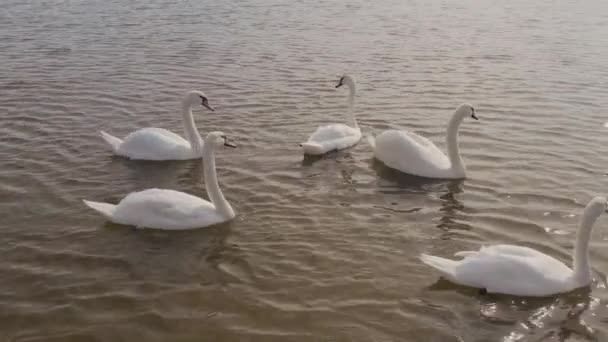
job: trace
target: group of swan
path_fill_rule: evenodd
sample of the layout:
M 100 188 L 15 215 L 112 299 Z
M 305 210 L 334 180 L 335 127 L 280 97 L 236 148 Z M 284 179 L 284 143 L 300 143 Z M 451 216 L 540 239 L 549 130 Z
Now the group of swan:
M 182 102 L 185 139 L 174 133 L 160 128 L 144 128 L 131 133 L 123 140 L 101 131 L 102 136 L 110 145 L 114 154 L 132 159 L 157 160 L 178 160 L 203 158 L 205 183 L 211 202 L 182 192 L 164 189 L 149 189 L 129 194 L 116 205 L 84 200 L 85 204 L 112 222 L 140 227 L 164 229 L 189 229 L 203 227 L 227 221 L 235 217 L 235 212 L 223 195 L 218 183 L 215 167 L 215 149 L 222 146 L 235 147 L 222 132 L 210 132 L 204 142 L 196 129 L 191 108 L 198 103 L 212 111 L 204 92 L 190 91 Z M 566 292 L 589 285 L 592 280 L 588 248 L 592 228 L 595 221 L 606 209 L 606 198 L 596 197 L 590 201 L 584 210 L 573 253 L 573 270 L 553 257 L 530 248 L 506 244 L 483 247 L 478 251 L 462 251 L 454 255 L 464 258 L 458 261 L 425 254 L 420 255 L 421 262 L 436 269 L 448 280 L 463 285 L 482 289 L 486 292 L 524 296 L 545 296 Z M 448 156 L 427 138 L 405 130 L 386 130 L 376 137 L 368 137 L 375 157 L 387 166 L 412 175 L 443 179 L 457 179 L 466 177 L 466 169 L 459 152 L 458 129 L 462 121 L 468 116 L 478 120 L 474 108 L 468 104 L 462 104 L 457 108 L 448 124 L 446 139 Z M 348 148 L 358 143 L 362 135 L 354 114 L 354 101 L 356 90 L 356 81 L 352 76 L 344 75 L 335 87 L 349 86 L 348 104 L 351 126 L 343 124 L 332 124 L 319 127 L 301 146 L 305 154 L 321 155 L 330 151 Z
M 131 133 L 123 140 L 101 131 L 101 135 L 111 147 L 114 154 L 132 159 L 161 161 L 162 160 L 180 160 L 201 158 L 205 160 L 204 169 L 205 186 L 211 202 L 189 194 L 167 189 L 148 189 L 143 191 L 130 193 L 116 205 L 84 200 L 85 204 L 100 213 L 107 219 L 115 223 L 145 228 L 168 229 L 172 230 L 200 228 L 230 220 L 235 217 L 235 212 L 224 196 L 218 184 L 215 166 L 215 149 L 222 146 L 237 147 L 221 132 L 210 132 L 204 142 L 195 125 L 191 109 L 198 104 L 214 112 L 204 93 L 199 91 L 189 91 L 182 102 L 182 110 L 186 140 L 173 132 L 159 128 L 144 128 Z
M 405 173 L 428 178 L 453 179 L 465 178 L 466 169 L 459 152 L 458 137 L 458 130 L 461 123 L 468 116 L 478 120 L 472 105 L 462 104 L 457 108 L 448 124 L 446 139 L 448 153 L 448 157 L 434 144 L 426 138 L 405 130 L 388 130 L 383 132 L 375 138 L 370 136 L 369 140 L 374 152 L 374 157 L 382 162 L 387 166 Z M 351 147 L 360 141 L 362 135 L 361 130 L 354 115 L 354 99 L 356 91 L 356 82 L 352 76 L 346 75 L 340 78 L 336 88 L 345 85 L 349 87 L 348 106 L 349 110 L 348 117 L 353 127 L 343 124 L 332 124 L 320 127 L 301 145 L 305 154 L 320 155 L 335 150 L 339 150 Z

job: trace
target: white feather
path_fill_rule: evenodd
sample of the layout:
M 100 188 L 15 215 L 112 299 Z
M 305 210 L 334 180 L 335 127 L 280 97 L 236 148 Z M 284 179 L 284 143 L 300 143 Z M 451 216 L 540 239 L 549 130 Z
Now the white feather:
M 378 135 L 373 143 L 375 157 L 389 167 L 410 174 L 418 176 L 432 178 L 453 179 L 464 178 L 466 173 L 465 167 L 459 153 L 458 144 L 458 128 L 464 117 L 474 113 L 472 106 L 464 104 L 458 107 L 449 123 L 446 138 L 449 157 L 444 154 L 436 145 L 426 138 L 409 131 L 401 130 L 387 130 Z
M 204 97 L 204 93 L 197 91 L 189 91 L 182 102 L 184 126 L 185 132 L 188 140 L 170 131 L 160 128 L 146 128 L 140 129 L 129 134 L 122 140 L 103 131 L 99 132 L 102 137 L 111 147 L 114 154 L 131 159 L 160 161 L 163 160 L 184 160 L 198 158 L 202 157 L 202 152 L 203 142 L 194 123 L 192 112 L 193 106 L 202 102 L 201 96 Z
M 573 270 L 553 257 L 530 248 L 513 245 L 496 245 L 488 247 L 482 247 L 478 252 L 470 251 L 464 251 L 455 254 L 466 258 L 459 260 L 452 260 L 424 254 L 420 256 L 421 261 L 439 271 L 446 279 L 462 285 L 485 289 L 490 293 L 497 293 L 524 296 L 547 296 L 570 291 L 591 284 L 591 270 L 588 258 L 588 247 L 591 230 L 594 222 L 606 209 L 606 199 L 602 197 L 596 197 L 586 206 L 577 237 L 574 253 L 574 265 Z
M 361 131 L 357 123 L 353 113 L 353 108 L 356 85 L 356 83 L 353 77 L 346 75 L 341 78 L 337 87 L 345 83 L 349 88 L 349 96 L 348 100 L 349 110 L 349 119 L 352 121 L 354 128 L 344 124 L 331 124 L 319 127 L 308 139 L 306 142 L 300 144 L 305 154 L 312 155 L 321 155 L 331 151 L 344 149 L 352 146 L 358 143 L 361 138 Z
M 145 228 L 167 229 L 172 230 L 200 228 L 227 221 L 235 217 L 235 213 L 230 205 L 225 199 L 218 184 L 215 167 L 214 151 L 216 147 L 225 143 L 225 139 L 221 132 L 211 132 L 207 137 L 204 150 L 204 156 L 205 160 L 204 167 L 205 183 L 211 202 L 189 194 L 173 190 L 163 189 L 151 189 L 130 193 L 116 205 L 84 200 L 85 204 L 100 213 L 107 219 L 115 223 Z

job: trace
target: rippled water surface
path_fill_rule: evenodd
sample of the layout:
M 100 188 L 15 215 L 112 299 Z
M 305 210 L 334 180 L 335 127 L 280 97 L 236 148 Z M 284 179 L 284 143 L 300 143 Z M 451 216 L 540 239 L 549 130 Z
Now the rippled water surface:
M 593 195 L 606 195 L 608 188 L 608 128 L 608 1 L 389 0 L 371 1 L 259 0 L 221 1 L 111 0 L 37 1 L 3 0 L 0 17 L 0 341 L 608 341 L 608 294 L 605 273 L 608 269 L 607 216 L 599 219 L 591 244 L 595 283 L 589 289 L 546 299 L 489 296 L 439 280 L 438 275 L 416 259 L 422 251 L 443 256 L 493 243 L 515 243 L 535 247 L 569 264 L 575 232 L 582 208 Z M 221 187 L 239 215 L 233 222 L 205 229 L 180 232 L 142 230 L 111 224 L 82 204 L 81 198 L 117 203 L 126 193 L 151 187 L 172 188 L 205 197 L 201 162 L 136 162 L 114 157 L 96 133 L 101 129 L 122 136 L 139 127 L 156 126 L 182 133 L 179 100 L 191 88 L 205 91 L 217 112 L 195 111 L 200 133 L 221 130 L 238 141 L 239 149 L 219 151 L 217 163 Z M 304 159 L 298 146 L 319 124 L 344 121 L 346 90 L 333 88 L 343 72 L 355 74 L 359 82 L 356 110 L 363 132 L 376 134 L 387 128 L 406 128 L 426 136 L 444 148 L 445 126 L 454 108 L 464 100 L 475 105 L 480 121 L 465 121 L 461 129 L 461 146 L 468 171 L 467 180 L 431 182 L 390 171 L 372 159 L 368 143 L 318 159 Z

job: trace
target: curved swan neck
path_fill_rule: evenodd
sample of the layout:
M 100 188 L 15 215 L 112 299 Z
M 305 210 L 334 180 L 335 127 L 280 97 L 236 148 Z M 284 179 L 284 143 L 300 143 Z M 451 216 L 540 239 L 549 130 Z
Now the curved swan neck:
M 348 111 L 348 120 L 350 120 L 354 128 L 359 128 L 354 112 L 354 100 L 356 92 L 356 86 L 354 82 L 349 82 L 347 85 L 349 89 L 348 100 L 347 99 Z
M 446 143 L 448 152 L 448 156 L 450 160 L 452 170 L 453 170 L 459 173 L 464 177 L 465 171 L 465 167 L 459 151 L 459 142 L 458 133 L 459 127 L 463 119 L 463 117 L 457 114 L 459 112 L 455 112 L 448 124 L 447 132 L 446 137 Z
M 213 142 L 204 144 L 203 149 L 204 177 L 207 192 L 211 201 L 220 215 L 226 218 L 233 218 L 235 215 L 234 211 L 223 195 L 218 183 L 215 165 L 215 147 Z
M 574 251 L 573 252 L 573 281 L 580 286 L 590 283 L 591 279 L 591 271 L 589 253 L 589 244 L 591 233 L 596 217 L 592 217 L 586 213 L 582 217 L 579 229 L 577 233 Z
M 192 105 L 185 101 L 182 104 L 182 110 L 184 130 L 185 135 L 193 151 L 195 151 L 197 155 L 200 155 L 202 151 L 202 139 L 195 124 L 192 112 Z

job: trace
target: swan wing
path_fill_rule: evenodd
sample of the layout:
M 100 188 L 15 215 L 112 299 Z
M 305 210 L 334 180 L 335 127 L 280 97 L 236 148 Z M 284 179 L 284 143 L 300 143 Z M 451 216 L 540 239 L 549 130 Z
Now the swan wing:
M 482 247 L 479 252 L 478 252 L 480 256 L 494 254 L 513 255 L 518 256 L 529 257 L 533 258 L 546 256 L 546 255 L 532 248 L 514 245 L 501 244 L 499 245 L 494 245 L 486 247 Z
M 452 263 L 448 274 L 439 269 L 449 279 L 457 283 L 468 286 L 485 289 L 490 293 L 498 293 L 525 296 L 545 296 L 572 290 L 569 280 L 572 274 L 572 270 L 555 258 L 530 248 L 510 245 L 498 245 L 480 249 L 478 253 L 467 252 L 463 260 L 457 261 L 440 258 Z
M 408 131 L 389 130 L 382 133 L 376 137 L 374 153 L 376 158 L 383 162 L 387 166 L 401 171 L 406 173 L 424 177 L 431 177 L 436 178 L 447 177 L 451 166 L 450 162 L 446 155 L 434 144 L 428 139 Z
M 157 189 L 150 189 L 142 191 L 131 193 L 124 198 L 117 206 L 114 215 L 114 219 L 117 223 L 147 228 L 168 229 L 189 229 L 202 227 L 218 223 L 224 221 L 222 217 L 218 214 L 213 204 L 201 198 L 185 193 L 173 190 Z
M 360 135 L 360 130 L 349 126 L 344 124 L 331 124 L 327 125 L 318 127 L 316 131 L 309 137 L 308 141 L 320 143 L 333 140 L 351 136 L 356 135 Z
M 126 137 L 117 151 L 117 154 L 133 159 L 156 160 L 165 160 L 188 159 L 195 158 L 189 142 L 180 136 L 170 131 L 160 128 L 144 128 L 131 133 Z
M 342 124 L 332 124 L 324 126 L 318 127 L 316 131 L 309 137 L 308 141 L 302 144 L 303 147 L 306 153 L 311 154 L 322 154 L 334 150 L 344 149 L 355 145 L 361 138 L 361 132 L 359 128 L 355 128 Z

